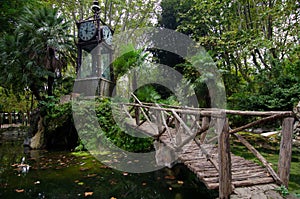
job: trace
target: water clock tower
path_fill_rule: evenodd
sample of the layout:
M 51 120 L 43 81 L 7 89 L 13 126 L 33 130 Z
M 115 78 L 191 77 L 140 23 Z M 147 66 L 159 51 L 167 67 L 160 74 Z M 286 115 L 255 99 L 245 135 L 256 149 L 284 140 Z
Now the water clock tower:
M 80 90 L 79 92 L 87 96 L 92 96 L 96 95 L 103 96 L 111 96 L 112 90 L 114 86 L 113 79 L 114 79 L 111 61 L 112 59 L 112 45 L 113 31 L 105 22 L 100 19 L 100 9 L 98 0 L 94 0 L 91 9 L 94 14 L 86 19 L 81 20 L 77 22 L 78 34 L 78 40 L 77 44 L 78 52 L 77 65 L 76 69 L 77 77 L 76 82 L 79 86 Z

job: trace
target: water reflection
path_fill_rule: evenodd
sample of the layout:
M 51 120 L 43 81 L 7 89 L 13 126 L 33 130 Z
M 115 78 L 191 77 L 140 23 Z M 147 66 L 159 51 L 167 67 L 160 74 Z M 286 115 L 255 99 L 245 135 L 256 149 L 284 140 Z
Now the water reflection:
M 199 197 L 200 198 L 215 198 L 218 196 L 216 192 L 209 192 L 197 179 L 194 175 L 181 165 L 176 166 L 172 169 L 164 169 L 150 173 L 138 174 L 123 173 L 109 168 L 99 162 L 91 156 L 87 154 L 73 154 L 69 152 L 55 152 L 27 150 L 25 152 L 21 141 L 15 142 L 3 142 L 0 146 L 0 198 L 12 199 L 17 198 L 41 199 L 44 198 L 90 198 L 111 199 L 115 198 L 146 199 L 182 199 Z M 26 170 L 29 165 L 30 170 Z

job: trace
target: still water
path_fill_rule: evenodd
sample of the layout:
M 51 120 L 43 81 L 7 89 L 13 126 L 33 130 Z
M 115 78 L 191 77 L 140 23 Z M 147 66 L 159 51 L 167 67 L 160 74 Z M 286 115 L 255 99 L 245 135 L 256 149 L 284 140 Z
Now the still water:
M 0 198 L 9 199 L 23 198 L 26 199 L 44 199 L 42 198 L 57 199 L 93 198 L 102 199 L 117 199 L 121 198 L 138 199 L 180 199 L 203 198 L 215 198 L 219 196 L 217 192 L 208 191 L 202 183 L 187 169 L 182 165 L 178 165 L 170 169 L 165 168 L 158 171 L 140 174 L 136 174 L 126 173 L 111 169 L 102 164 L 86 152 L 82 153 L 74 153 L 66 151 L 36 151 L 38 150 L 24 151 L 22 144 L 22 140 L 7 140 L 0 143 Z

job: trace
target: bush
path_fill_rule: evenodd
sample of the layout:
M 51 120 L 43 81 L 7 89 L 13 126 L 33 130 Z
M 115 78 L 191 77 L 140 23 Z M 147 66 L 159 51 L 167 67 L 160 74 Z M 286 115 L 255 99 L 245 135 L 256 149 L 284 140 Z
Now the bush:
M 95 104 L 95 101 L 90 101 L 78 102 L 80 105 L 73 108 L 76 113 L 81 119 L 80 124 L 76 126 L 79 131 L 81 140 L 81 145 L 84 145 L 86 149 L 93 150 L 101 150 L 101 145 L 108 145 L 112 144 L 124 150 L 132 152 L 148 151 L 152 149 L 152 145 L 153 141 L 152 138 L 142 138 L 134 137 L 124 132 L 116 123 L 113 116 L 112 108 L 112 102 L 107 98 L 97 98 Z M 98 124 L 94 124 L 94 115 L 91 115 L 91 111 L 95 111 L 97 119 Z M 84 150 L 79 144 L 78 150 Z M 100 130 L 99 125 L 101 128 Z
M 104 134 L 106 138 L 112 142 L 113 144 L 122 149 L 128 151 L 133 152 L 148 151 L 152 149 L 153 138 L 142 138 L 134 137 L 124 132 L 116 123 L 113 117 L 111 106 L 112 106 L 112 102 L 107 98 L 102 99 L 98 98 L 97 101 L 96 113 L 98 118 L 99 123 Z

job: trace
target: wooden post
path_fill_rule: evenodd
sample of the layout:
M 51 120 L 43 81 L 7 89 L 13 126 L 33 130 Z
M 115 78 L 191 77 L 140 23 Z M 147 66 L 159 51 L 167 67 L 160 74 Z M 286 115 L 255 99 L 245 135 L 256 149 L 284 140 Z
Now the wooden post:
M 282 134 L 280 147 L 280 151 L 278 165 L 278 173 L 279 177 L 282 181 L 285 186 L 288 187 L 290 171 L 291 162 L 292 154 L 292 140 L 293 128 L 294 118 L 292 117 L 288 117 L 283 120 L 282 130 Z
M 140 124 L 140 113 L 139 108 L 137 105 L 135 108 L 135 115 L 136 125 L 139 126 Z
M 13 124 L 12 123 L 12 113 L 10 111 L 8 117 L 9 121 L 9 125 Z
M 219 172 L 219 198 L 221 199 L 225 199 L 230 198 L 230 194 L 232 193 L 232 182 L 231 165 L 230 144 L 229 135 L 230 137 L 229 130 L 228 119 L 220 118 L 218 118 L 218 123 L 224 123 L 223 128 L 218 132 L 220 132 L 218 146 L 218 152 Z
M 27 125 L 26 122 L 26 116 L 24 112 L 22 112 L 22 125 Z
M 201 124 L 202 129 L 207 129 L 209 126 L 209 117 L 203 117 L 202 120 L 202 126 Z M 207 132 L 205 132 L 201 134 L 200 139 L 201 143 L 204 143 Z
M 175 142 L 176 146 L 179 146 L 182 142 L 181 135 L 182 131 L 181 133 L 181 127 L 180 122 L 176 117 L 174 114 L 175 120 L 174 122 L 175 124 L 176 133 L 175 138 Z
M 164 114 L 163 111 L 155 110 L 153 111 L 155 111 L 156 119 L 156 124 L 158 128 L 158 132 L 161 133 L 163 130 L 162 118 L 161 113 L 161 111 L 163 115 Z

